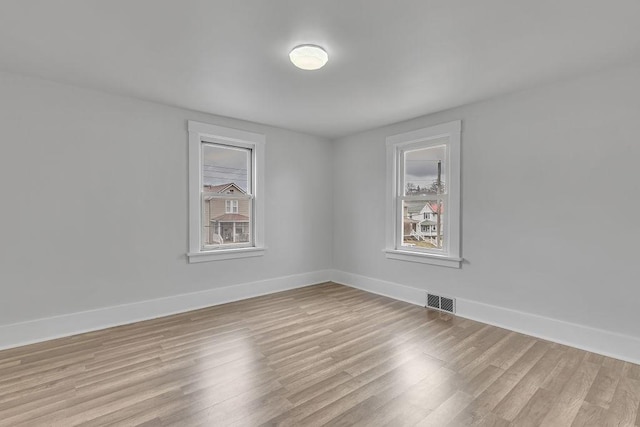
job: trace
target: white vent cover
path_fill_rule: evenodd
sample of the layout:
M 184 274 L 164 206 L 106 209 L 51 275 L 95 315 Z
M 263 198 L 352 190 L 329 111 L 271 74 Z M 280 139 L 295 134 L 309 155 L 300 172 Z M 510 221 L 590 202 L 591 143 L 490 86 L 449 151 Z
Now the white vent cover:
M 431 293 L 427 293 L 427 302 L 426 307 L 450 313 L 455 313 L 455 298 L 446 297 L 437 295 Z

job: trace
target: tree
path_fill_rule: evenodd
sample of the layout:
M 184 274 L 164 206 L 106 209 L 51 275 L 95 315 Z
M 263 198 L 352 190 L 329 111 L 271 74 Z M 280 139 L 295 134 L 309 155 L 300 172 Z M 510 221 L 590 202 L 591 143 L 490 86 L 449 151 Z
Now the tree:
M 438 184 L 438 179 L 434 180 L 430 186 L 427 190 L 427 193 L 434 194 L 439 194 L 443 193 L 445 189 L 445 185 L 442 181 L 439 186 Z

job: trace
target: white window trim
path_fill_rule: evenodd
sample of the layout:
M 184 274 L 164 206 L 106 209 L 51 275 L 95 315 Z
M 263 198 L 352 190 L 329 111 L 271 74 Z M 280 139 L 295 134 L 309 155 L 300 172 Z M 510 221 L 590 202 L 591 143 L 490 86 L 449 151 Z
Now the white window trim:
M 260 256 L 264 254 L 266 248 L 264 239 L 265 225 L 264 181 L 265 163 L 264 157 L 265 143 L 265 136 L 260 134 L 214 125 L 192 121 L 188 121 L 189 143 L 189 251 L 187 255 L 189 263 L 194 263 Z M 252 180 L 251 185 L 253 197 L 253 246 L 224 248 L 217 247 L 210 250 L 202 250 L 201 211 L 201 191 L 202 187 L 201 156 L 201 146 L 203 141 L 252 149 Z
M 456 268 L 460 268 L 462 260 L 461 255 L 460 212 L 460 183 L 461 179 L 460 160 L 460 145 L 461 121 L 454 121 L 392 136 L 386 137 L 387 155 L 386 244 L 384 251 L 387 258 L 391 259 L 423 263 Z M 448 137 L 448 153 L 447 166 L 449 170 L 447 217 L 445 233 L 447 253 L 428 252 L 408 249 L 404 247 L 399 248 L 397 243 L 399 230 L 398 223 L 402 216 L 402 205 L 398 197 L 401 190 L 399 187 L 400 153 L 403 148 L 418 143 L 427 143 L 434 139 L 434 146 L 443 144 L 436 141 L 443 137 Z
M 238 200 L 236 199 L 225 199 L 225 213 L 238 213 Z

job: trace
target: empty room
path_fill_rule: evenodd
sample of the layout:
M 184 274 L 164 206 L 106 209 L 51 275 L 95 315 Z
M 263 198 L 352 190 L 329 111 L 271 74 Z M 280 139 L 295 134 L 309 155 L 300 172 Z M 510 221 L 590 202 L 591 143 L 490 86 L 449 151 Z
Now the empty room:
M 0 0 L 0 192 L 3 200 L 0 227 L 0 427 L 145 426 L 596 426 L 640 427 L 640 175 L 640 3 L 636 0 L 322 0 Z

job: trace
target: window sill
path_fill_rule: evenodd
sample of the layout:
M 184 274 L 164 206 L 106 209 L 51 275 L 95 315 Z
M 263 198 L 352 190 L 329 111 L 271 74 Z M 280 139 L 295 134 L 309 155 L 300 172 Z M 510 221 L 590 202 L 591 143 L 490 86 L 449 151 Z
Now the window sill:
M 246 248 L 228 249 L 224 249 L 218 250 L 189 253 L 187 255 L 189 263 L 196 263 L 213 261 L 234 259 L 243 258 L 263 256 L 265 252 L 266 248 L 262 247 L 244 247 Z
M 429 264 L 454 268 L 460 268 L 461 266 L 462 258 L 449 257 L 440 255 L 423 253 L 392 249 L 385 249 L 386 258 L 391 259 Z

